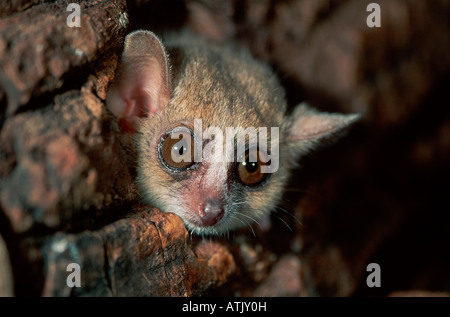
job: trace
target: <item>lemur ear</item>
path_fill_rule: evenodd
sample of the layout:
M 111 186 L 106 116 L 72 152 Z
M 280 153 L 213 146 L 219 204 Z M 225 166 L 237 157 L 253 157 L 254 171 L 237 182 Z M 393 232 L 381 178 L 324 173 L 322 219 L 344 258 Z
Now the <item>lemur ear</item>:
M 361 116 L 357 114 L 352 114 L 348 115 L 344 114 L 319 112 L 319 111 L 312 108 L 305 103 L 300 103 L 289 117 L 287 128 L 285 130 L 285 140 L 290 143 L 294 143 L 294 147 L 297 148 L 297 152 L 306 152 L 319 145 L 319 141 L 343 130 L 357 121 Z
M 163 45 L 154 33 L 147 31 L 138 30 L 131 33 L 126 36 L 122 56 L 121 64 L 117 73 L 115 81 L 109 89 L 106 102 L 108 107 L 113 114 L 119 119 L 120 127 L 123 132 L 136 132 L 136 121 L 140 118 L 152 116 L 165 107 L 170 100 L 170 95 L 171 89 L 169 67 L 166 52 Z

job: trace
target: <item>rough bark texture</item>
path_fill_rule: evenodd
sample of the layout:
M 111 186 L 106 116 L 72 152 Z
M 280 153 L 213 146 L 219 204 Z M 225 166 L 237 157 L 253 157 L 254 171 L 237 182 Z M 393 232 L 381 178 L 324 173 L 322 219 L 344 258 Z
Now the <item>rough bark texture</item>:
M 381 11 L 381 28 L 369 28 L 366 24 L 368 1 L 354 0 L 224 0 L 80 1 L 14 0 L 0 3 L 0 295 L 67 296 L 194 296 L 198 295 L 289 296 L 321 296 L 384 295 L 401 296 L 447 295 L 450 290 L 450 252 L 450 218 L 448 196 L 450 189 L 450 19 L 450 3 L 446 1 L 379 0 Z M 286 89 L 290 107 L 303 100 L 324 111 L 357 112 L 363 115 L 361 122 L 340 142 L 302 159 L 302 168 L 295 172 L 282 206 L 273 213 L 270 229 L 253 228 L 232 234 L 229 239 L 206 239 L 190 236 L 177 216 L 142 205 L 112 127 L 111 117 L 104 105 L 108 84 L 113 78 L 125 34 L 135 28 L 146 28 L 157 32 L 178 31 L 186 27 L 215 41 L 232 41 L 248 47 L 257 57 L 271 64 L 279 74 Z M 382 288 L 368 288 L 366 266 L 373 262 L 381 264 Z M 67 4 L 77 2 L 81 7 L 81 28 L 67 27 Z M 81 266 L 81 287 L 69 288 L 66 283 L 70 262 Z

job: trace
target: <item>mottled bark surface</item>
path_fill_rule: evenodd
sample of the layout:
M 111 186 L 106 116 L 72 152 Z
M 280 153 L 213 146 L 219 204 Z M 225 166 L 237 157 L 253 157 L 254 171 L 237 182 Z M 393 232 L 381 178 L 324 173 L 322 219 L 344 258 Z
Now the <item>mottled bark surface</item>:
M 376 1 L 381 6 L 381 28 L 369 28 L 366 24 L 368 1 L 353 0 L 225 1 L 204 0 L 94 1 L 18 1 L 0 3 L 0 295 L 67 296 L 196 296 L 200 295 L 257 296 L 337 296 L 370 295 L 417 296 L 450 293 L 450 255 L 447 250 L 450 242 L 450 218 L 448 196 L 450 189 L 450 19 L 449 1 Z M 278 73 L 286 90 L 290 107 L 303 100 L 324 111 L 359 112 L 363 118 L 344 139 L 301 160 L 302 168 L 295 172 L 280 209 L 274 211 L 269 229 L 257 226 L 231 234 L 228 238 L 200 238 L 189 235 L 179 217 L 141 204 L 104 102 L 108 85 L 113 78 L 125 34 L 135 28 L 145 28 L 161 33 L 187 28 L 215 41 L 234 42 L 249 48 L 255 56 L 271 64 Z M 382 269 L 382 288 L 370 288 L 366 286 L 367 264 L 377 262 Z M 81 28 L 67 27 L 67 4 L 77 2 L 81 8 Z M 81 287 L 67 287 L 67 266 L 72 262 L 81 265 Z

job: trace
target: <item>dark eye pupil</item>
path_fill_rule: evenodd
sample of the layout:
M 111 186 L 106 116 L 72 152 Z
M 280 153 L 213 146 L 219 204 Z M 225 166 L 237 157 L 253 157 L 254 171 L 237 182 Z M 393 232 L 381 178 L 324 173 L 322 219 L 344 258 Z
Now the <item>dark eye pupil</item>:
M 249 173 L 253 173 L 257 171 L 258 169 L 258 163 L 256 162 L 246 162 L 244 163 L 246 168 L 246 169 Z
M 181 157 L 187 149 L 187 148 L 183 146 L 179 148 L 178 153 Z M 175 150 L 176 152 L 176 148 L 175 146 Z

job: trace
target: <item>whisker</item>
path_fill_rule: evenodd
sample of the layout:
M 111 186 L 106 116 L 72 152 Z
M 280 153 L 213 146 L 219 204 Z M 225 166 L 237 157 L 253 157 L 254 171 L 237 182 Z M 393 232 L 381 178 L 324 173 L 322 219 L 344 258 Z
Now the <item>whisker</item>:
M 286 187 L 283 191 L 295 192 L 307 194 L 316 194 L 316 192 L 309 190 L 296 187 Z
M 248 222 L 244 220 L 244 221 L 248 226 L 248 228 L 249 226 L 252 232 L 254 237 L 256 237 L 256 234 L 253 228 Z
M 191 228 L 193 229 L 190 231 L 190 239 L 192 245 L 193 242 L 193 236 L 195 228 Z
M 278 211 L 279 210 L 284 212 L 293 218 L 299 225 L 303 226 L 302 222 L 291 212 L 290 212 L 287 210 L 279 206 L 276 206 L 275 209 L 275 211 Z
M 292 229 L 282 218 L 275 215 L 272 216 L 275 216 L 277 218 L 286 225 L 288 229 L 292 232 L 293 230 Z
M 245 226 L 249 226 L 254 236 L 255 238 L 256 236 L 256 235 L 253 228 L 251 226 L 248 222 L 244 220 L 234 216 L 235 215 L 231 215 L 231 217 L 238 220 Z
M 256 234 L 253 228 L 249 222 L 244 219 L 241 219 L 247 224 L 248 228 L 249 226 L 252 232 L 254 237 L 256 237 Z
M 260 223 L 255 219 L 243 213 L 237 212 L 235 212 L 235 213 L 243 216 L 250 219 L 251 220 L 256 223 L 261 227 Z
M 318 199 L 322 199 L 323 197 L 323 195 L 319 192 L 316 190 L 314 191 L 306 189 L 300 189 L 293 187 L 294 188 L 289 187 L 284 189 L 284 192 L 289 193 L 297 193 L 302 194 L 307 197 Z

